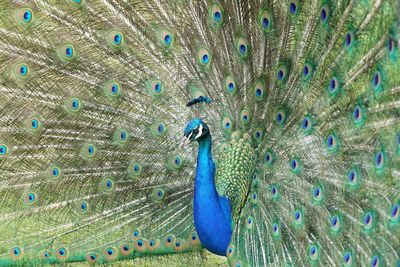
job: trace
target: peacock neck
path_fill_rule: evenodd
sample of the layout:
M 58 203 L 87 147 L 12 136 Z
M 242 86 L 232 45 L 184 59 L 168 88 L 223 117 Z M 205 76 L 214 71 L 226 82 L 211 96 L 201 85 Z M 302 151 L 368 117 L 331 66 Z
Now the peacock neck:
M 231 221 L 229 201 L 225 198 L 220 197 L 217 192 L 214 179 L 215 175 L 215 165 L 212 158 L 212 140 L 211 135 L 207 135 L 198 141 L 199 145 L 195 183 L 194 196 L 194 223 L 202 245 L 210 251 L 219 255 L 225 255 L 230 241 L 231 233 Z
M 210 134 L 209 134 L 198 141 L 199 147 L 198 156 L 197 161 L 198 167 L 203 167 L 210 168 L 209 170 L 211 171 L 211 169 L 215 172 L 215 165 L 212 158 L 212 138 Z M 208 174 L 206 175 L 202 175 L 198 177 L 205 180 L 210 180 L 214 186 L 215 189 L 214 176 L 210 177 L 212 176 Z
M 203 198 L 204 197 L 210 198 L 215 201 L 218 201 L 218 194 L 216 188 L 214 179 L 215 173 L 215 165 L 212 156 L 212 140 L 211 135 L 207 135 L 198 141 L 199 145 L 197 163 L 196 177 L 195 184 L 195 196 Z M 196 196 L 196 192 L 198 193 Z

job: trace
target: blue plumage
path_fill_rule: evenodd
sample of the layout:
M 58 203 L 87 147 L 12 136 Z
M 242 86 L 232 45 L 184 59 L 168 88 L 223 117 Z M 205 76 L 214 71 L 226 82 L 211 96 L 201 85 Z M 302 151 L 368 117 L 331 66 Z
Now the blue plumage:
M 194 195 L 194 207 L 193 211 L 195 227 L 203 246 L 213 253 L 220 255 L 225 255 L 227 249 L 231 238 L 232 228 L 232 220 L 230 202 L 226 197 L 220 197 L 216 189 L 215 176 L 216 173 L 214 161 L 212 157 L 212 139 L 211 135 L 208 131 L 208 126 L 200 119 L 193 119 L 187 125 L 184 131 L 184 137 L 191 141 L 197 141 L 199 145 L 195 178 Z
M 196 230 L 203 245 L 205 247 L 210 251 L 219 255 L 225 255 L 228 246 L 231 238 L 232 229 L 231 226 L 232 222 L 230 205 L 228 199 L 219 196 L 216 189 L 214 177 L 215 175 L 215 165 L 212 158 L 211 149 L 211 136 L 208 136 L 199 141 L 199 148 L 195 180 L 194 197 L 194 219 Z

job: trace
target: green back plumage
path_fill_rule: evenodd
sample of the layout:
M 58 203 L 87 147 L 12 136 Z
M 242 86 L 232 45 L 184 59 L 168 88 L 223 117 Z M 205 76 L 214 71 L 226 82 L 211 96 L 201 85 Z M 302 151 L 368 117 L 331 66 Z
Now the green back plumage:
M 234 221 L 232 240 L 226 254 L 231 266 L 302 265 L 339 266 L 396 266 L 400 264 L 400 85 L 398 3 L 390 0 L 224 1 L 192 0 L 188 1 L 56 0 L 17 1 L 0 1 L 0 265 L 38 265 L 79 261 L 103 263 L 160 254 L 183 253 L 174 260 L 176 265 L 185 265 L 188 257 L 202 258 L 195 253 L 185 256 L 184 252 L 202 250 L 193 222 L 192 203 L 197 149 L 179 149 L 178 144 L 186 122 L 194 117 L 202 117 L 209 127 L 215 144 L 213 154 L 217 163 L 216 184 L 219 193 L 231 200 Z M 210 97 L 214 103 L 189 109 L 184 104 L 201 95 Z
M 251 137 L 247 132 L 240 137 L 240 132 L 235 132 L 231 135 L 232 139 L 229 143 L 222 143 L 220 147 L 220 156 L 218 162 L 217 171 L 215 179 L 216 187 L 219 195 L 224 196 L 231 200 L 232 215 L 234 223 L 236 223 L 247 198 L 249 191 L 249 186 L 254 174 L 254 167 L 256 160 L 254 150 L 251 145 Z

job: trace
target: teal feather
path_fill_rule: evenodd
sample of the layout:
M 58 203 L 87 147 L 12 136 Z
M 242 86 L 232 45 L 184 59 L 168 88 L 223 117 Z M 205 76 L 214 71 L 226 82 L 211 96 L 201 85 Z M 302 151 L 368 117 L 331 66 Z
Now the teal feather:
M 206 232 L 215 226 L 212 221 L 199 225 L 195 215 L 209 216 L 219 222 L 225 239 L 221 253 L 230 266 L 400 266 L 400 51 L 399 2 L 392 0 L 233 1 L 223 0 L 151 0 L 147 1 L 97 0 L 0 1 L 0 266 L 32 266 L 78 262 L 97 264 L 133 260 L 133 264 L 149 260 L 158 265 L 187 266 L 208 264 L 203 252 L 218 243 L 213 236 L 205 240 Z M 184 144 L 201 139 L 197 124 L 184 130 L 188 121 L 203 122 L 201 131 L 209 134 L 206 162 L 196 146 L 179 147 L 180 138 L 185 135 Z M 217 201 L 208 202 L 193 188 L 199 185 L 198 176 L 207 181 L 207 189 L 218 194 Z M 203 203 L 210 203 L 216 214 L 209 214 Z M 197 169 L 197 154 L 204 169 Z

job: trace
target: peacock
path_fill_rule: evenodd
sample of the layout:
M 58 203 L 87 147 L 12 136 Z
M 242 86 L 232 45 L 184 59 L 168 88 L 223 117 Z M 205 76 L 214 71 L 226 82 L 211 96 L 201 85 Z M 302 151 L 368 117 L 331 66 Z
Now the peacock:
M 400 3 L 394 0 L 159 0 L 0 0 L 0 266 L 38 266 L 82 262 L 86 264 L 106 264 L 154 258 L 158 266 L 185 266 L 191 257 L 201 266 L 204 251 L 225 257 L 229 266 L 400 266 Z

